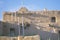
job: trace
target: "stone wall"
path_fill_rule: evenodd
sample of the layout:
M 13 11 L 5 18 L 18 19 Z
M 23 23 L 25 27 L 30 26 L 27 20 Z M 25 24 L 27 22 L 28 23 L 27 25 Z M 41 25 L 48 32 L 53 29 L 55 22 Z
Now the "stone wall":
M 23 16 L 23 23 L 27 22 L 30 23 L 30 27 L 27 26 L 24 30 L 25 34 L 24 32 L 25 36 L 30 35 L 28 36 L 28 40 L 30 38 L 31 39 L 29 36 L 34 35 L 38 35 L 36 34 L 41 35 L 39 36 L 43 39 L 41 40 L 48 40 L 46 39 L 51 38 L 53 40 L 53 39 L 56 40 L 58 39 L 58 30 L 60 30 L 60 11 L 51 10 L 50 12 L 50 10 L 36 11 L 28 11 L 24 9 L 26 8 L 23 8 L 18 11 L 14 12 L 7 12 L 3 13 L 3 21 L 5 22 L 9 22 L 5 25 L 7 25 L 7 29 L 6 27 L 4 28 L 4 33 L 5 35 L 9 34 L 10 34 L 10 28 L 14 28 L 15 30 L 15 37 L 17 35 L 18 37 L 19 34 L 18 35 L 19 31 L 18 27 L 20 26 L 21 29 L 21 25 L 20 25 L 22 22 L 22 14 Z M 56 21 L 54 22 L 51 21 L 52 17 L 55 17 L 56 19 Z M 19 37 L 21 40 L 21 38 L 25 39 L 25 37 Z M 52 24 L 53 25 L 54 24 L 53 28 L 51 25 Z M 19 33 L 21 34 L 23 33 L 21 32 Z M 6 28 L 6 32 L 5 29 L 5 28 Z M 24 14 L 23 12 L 24 10 Z M 18 24 L 19 22 L 19 26 Z M 21 14 L 21 12 L 22 12 L 22 13 Z M 49 26 L 49 24 L 50 24 L 50 25 Z M 8 35 L 8 36 L 9 36 L 10 35 Z M 26 40 L 27 40 L 27 39 L 26 38 Z
M 21 36 L 15 37 L 10 37 L 4 36 L 0 37 L 0 40 L 40 40 L 40 37 L 37 35 L 33 36 L 23 36 L 25 37 Z
M 0 21 L 0 37 L 2 34 L 3 30 L 2 27 L 3 29 L 2 21 Z

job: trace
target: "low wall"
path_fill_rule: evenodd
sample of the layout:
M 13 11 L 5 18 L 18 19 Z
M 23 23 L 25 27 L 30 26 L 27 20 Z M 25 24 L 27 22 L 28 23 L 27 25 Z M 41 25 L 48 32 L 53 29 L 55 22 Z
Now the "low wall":
M 34 35 L 36 36 L 26 36 L 22 37 L 24 36 L 12 37 L 2 36 L 1 35 L 0 40 L 40 40 L 40 39 L 39 35 Z

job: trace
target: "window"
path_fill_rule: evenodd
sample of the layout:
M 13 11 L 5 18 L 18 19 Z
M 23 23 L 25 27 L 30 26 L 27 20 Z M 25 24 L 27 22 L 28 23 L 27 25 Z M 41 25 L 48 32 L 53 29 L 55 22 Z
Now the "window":
M 51 22 L 56 22 L 56 18 L 55 17 L 51 17 Z
M 15 29 L 14 28 L 10 28 L 10 36 L 14 36 L 15 32 Z

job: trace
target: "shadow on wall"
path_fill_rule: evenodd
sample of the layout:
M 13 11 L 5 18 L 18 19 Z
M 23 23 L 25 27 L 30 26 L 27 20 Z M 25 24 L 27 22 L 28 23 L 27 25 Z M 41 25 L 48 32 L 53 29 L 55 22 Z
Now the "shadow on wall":
M 40 38 L 43 40 L 58 40 L 59 36 L 58 38 L 59 34 L 46 31 L 42 29 L 41 28 L 43 26 L 39 26 L 40 28 L 40 29 L 35 28 L 38 27 L 38 25 L 32 24 L 31 25 L 29 29 L 25 29 L 29 31 L 25 32 L 28 34 L 25 35 L 29 36 L 34 35 L 40 35 Z
M 42 29 L 36 29 L 38 28 L 35 28 L 39 26 L 31 23 L 29 28 L 28 26 L 25 30 L 25 36 L 31 36 L 36 35 L 40 35 L 40 38 L 43 40 L 50 40 L 48 39 L 53 40 L 58 40 L 59 36 L 58 38 L 59 35 L 55 33 L 50 33 L 52 32 L 45 31 Z M 8 23 L 3 23 L 3 36 L 10 36 L 8 30 L 10 29 L 8 28 L 12 26 L 12 25 L 15 26 L 19 26 L 15 23 L 13 24 L 6 22 Z M 16 30 L 19 30 L 15 28 L 15 34 L 12 36 L 18 36 L 18 34 Z M 40 25 L 39 27 L 41 27 Z M 11 26 L 9 26 L 9 25 L 10 25 Z M 13 30 L 12 29 L 12 31 L 13 31 Z
M 3 22 L 3 31 L 2 36 L 17 36 L 18 34 L 16 32 L 18 29 L 17 25 L 18 26 L 16 23 L 13 23 Z M 17 29 L 17 30 L 16 31 L 16 29 Z M 13 34 L 13 32 L 14 32 L 14 33 Z

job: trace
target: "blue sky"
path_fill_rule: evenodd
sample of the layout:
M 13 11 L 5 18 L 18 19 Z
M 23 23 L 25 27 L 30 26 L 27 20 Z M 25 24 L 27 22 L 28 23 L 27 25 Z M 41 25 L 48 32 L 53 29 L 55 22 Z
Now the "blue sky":
M 0 20 L 2 20 L 2 15 L 3 17 L 2 12 L 5 11 L 17 11 L 20 7 L 21 9 L 22 3 L 23 1 L 24 3 L 24 5 L 22 6 L 24 6 L 30 10 L 44 10 L 42 9 L 47 8 L 49 10 L 60 10 L 60 0 L 0 0 Z

